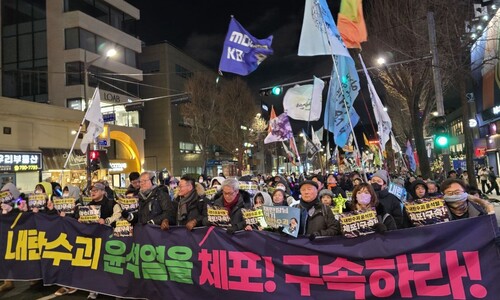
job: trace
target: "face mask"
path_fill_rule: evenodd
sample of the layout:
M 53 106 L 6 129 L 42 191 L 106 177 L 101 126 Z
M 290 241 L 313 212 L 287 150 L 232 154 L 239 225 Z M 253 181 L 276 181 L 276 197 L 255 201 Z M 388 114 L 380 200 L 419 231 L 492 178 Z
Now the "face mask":
M 280 185 L 281 186 L 278 186 L 275 188 L 283 191 L 286 191 L 286 188 Z
M 199 179 L 198 183 L 199 181 L 199 183 L 203 183 L 203 179 Z
M 222 186 L 219 185 L 215 186 L 215 187 L 217 191 L 221 191 L 221 187 Z
M 376 183 L 371 183 L 371 184 L 373 188 L 376 192 L 381 191 L 382 187 L 380 184 Z
M 43 191 L 41 190 L 35 190 L 35 192 L 33 193 L 38 194 L 43 194 Z
M 328 189 L 336 187 L 338 185 L 335 183 L 332 183 L 328 184 L 328 188 L 330 188 Z
M 65 193 L 61 196 L 63 196 L 63 198 L 65 198 L 69 197 L 69 193 Z
M 458 195 L 444 195 L 443 199 L 444 199 L 445 202 L 454 203 L 452 202 L 465 201 L 467 198 L 468 194 L 464 192 Z
M 362 193 L 358 193 L 356 196 L 356 199 L 359 204 L 366 205 L 370 203 L 371 201 L 371 194 Z
M 264 184 L 264 180 L 260 180 L 259 182 L 261 186 L 262 185 Z

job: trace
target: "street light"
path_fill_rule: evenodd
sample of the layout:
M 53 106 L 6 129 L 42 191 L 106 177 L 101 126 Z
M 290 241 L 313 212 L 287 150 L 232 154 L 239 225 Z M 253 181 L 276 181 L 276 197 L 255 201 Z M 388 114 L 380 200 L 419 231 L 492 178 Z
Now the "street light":
M 386 59 L 382 57 L 378 57 L 380 58 L 377 58 L 377 64 L 380 65 L 384 65 L 386 63 Z
M 98 60 L 102 58 L 102 55 L 90 61 L 87 61 L 87 51 L 88 50 L 84 49 L 84 65 L 83 63 L 84 69 L 84 90 L 85 112 L 88 110 L 89 106 L 88 92 L 87 92 L 89 84 L 89 79 L 88 81 L 89 73 L 89 69 L 92 64 Z M 90 153 L 90 145 L 88 143 L 86 153 L 86 159 L 87 165 L 86 170 L 87 184 L 86 188 L 87 192 L 90 189 L 92 177 L 92 173 Z M 105 58 L 111 57 L 117 54 L 117 52 L 113 47 L 106 52 Z M 88 126 L 88 122 L 86 120 L 86 126 Z

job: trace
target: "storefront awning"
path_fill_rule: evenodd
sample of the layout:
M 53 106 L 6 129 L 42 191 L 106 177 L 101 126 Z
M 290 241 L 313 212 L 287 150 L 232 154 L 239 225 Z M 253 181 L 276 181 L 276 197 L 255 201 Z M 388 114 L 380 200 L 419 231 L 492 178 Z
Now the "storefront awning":
M 71 149 L 40 148 L 42 152 L 44 170 L 59 170 L 63 169 L 64 164 Z M 79 170 L 84 170 L 86 167 L 86 155 L 79 150 L 74 149 L 68 162 L 66 169 Z

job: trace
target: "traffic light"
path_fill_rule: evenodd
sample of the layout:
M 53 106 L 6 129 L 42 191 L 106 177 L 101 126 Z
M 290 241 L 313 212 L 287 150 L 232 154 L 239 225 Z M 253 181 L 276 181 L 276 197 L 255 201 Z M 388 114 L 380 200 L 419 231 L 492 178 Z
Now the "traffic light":
M 442 116 L 438 116 L 438 117 L 433 118 L 430 123 L 431 129 L 434 134 L 434 139 L 435 145 L 439 148 L 445 148 L 449 146 L 449 140 L 450 140 L 447 128 L 446 127 L 446 117 Z
M 90 168 L 92 172 L 96 171 L 100 169 L 100 152 L 97 150 L 93 150 L 89 152 Z
M 261 97 L 262 96 L 267 96 L 271 95 L 278 96 L 283 92 L 283 90 L 282 86 L 273 86 L 275 87 L 265 89 L 261 89 L 259 93 Z

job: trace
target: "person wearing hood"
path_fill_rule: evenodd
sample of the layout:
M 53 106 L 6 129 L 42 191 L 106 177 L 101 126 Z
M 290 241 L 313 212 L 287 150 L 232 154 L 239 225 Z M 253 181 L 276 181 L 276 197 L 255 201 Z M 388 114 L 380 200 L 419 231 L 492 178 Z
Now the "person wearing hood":
M 194 227 L 201 226 L 203 218 L 203 206 L 204 202 L 202 198 L 199 196 L 195 186 L 195 179 L 188 176 L 182 176 L 179 183 L 177 197 L 173 200 L 177 206 L 177 211 L 176 222 L 178 226 L 185 226 L 190 232 Z
M 372 176 L 371 180 L 371 184 L 373 188 L 377 195 L 379 201 L 384 207 L 385 211 L 393 217 L 396 222 L 397 228 L 404 228 L 404 224 L 403 211 L 401 203 L 399 199 L 394 195 L 390 193 L 388 189 L 389 177 L 387 171 L 383 170 L 379 170 Z
M 344 190 L 338 185 L 337 180 L 337 179 L 334 174 L 329 174 L 327 177 L 326 183 L 327 185 L 326 187 L 333 193 L 333 197 L 331 198 L 335 198 L 338 197 L 339 193 L 344 198 L 346 198 L 346 194 Z
M 438 184 L 436 182 L 429 180 L 426 183 L 428 196 L 432 198 L 439 198 L 443 196 L 443 195 L 440 191 Z
M 167 193 L 158 188 L 158 186 L 154 184 L 154 172 L 150 172 L 146 171 L 141 174 L 140 179 L 139 206 L 137 212 L 123 211 L 122 213 L 122 217 L 132 223 L 160 225 L 162 230 L 168 230 L 171 225 L 176 225 L 176 213 L 177 209 Z
M 318 198 L 318 185 L 315 181 L 309 180 L 305 180 L 300 183 L 299 189 L 301 194 L 301 198 L 300 202 L 296 207 L 300 209 L 300 230 L 298 234 L 308 236 L 312 241 L 318 236 L 334 236 L 340 234 L 340 225 L 333 215 L 332 210 L 320 202 Z
M 469 201 L 469 196 L 465 191 L 466 187 L 462 180 L 456 179 L 446 179 L 441 185 L 442 190 L 444 195 L 443 199 L 448 208 L 449 212 L 449 216 L 450 220 L 456 220 L 475 217 L 487 214 L 486 210 L 482 207 L 475 201 Z
M 428 192 L 428 188 L 425 182 L 421 180 L 415 180 L 410 187 L 410 194 L 413 200 L 421 199 L 425 198 L 429 198 Z
M 10 183 L 6 183 L 1 189 L 1 193 L 7 191 L 11 194 L 13 201 L 12 200 L 12 205 L 7 203 L 3 203 L 1 204 L 2 214 L 6 214 L 12 211 L 14 208 L 13 206 L 17 200 L 20 200 L 20 192 L 14 184 L 9 182 Z
M 39 182 L 35 187 L 34 194 L 45 194 L 45 202 L 44 209 L 42 210 L 44 213 L 52 215 L 57 214 L 57 209 L 56 211 L 52 200 L 53 194 L 53 186 L 60 192 L 62 197 L 62 189 L 59 190 L 60 185 L 51 185 L 53 184 L 45 181 L 43 182 Z M 37 213 L 41 210 L 37 207 L 35 207 L 31 209 L 33 213 Z M 59 194 L 55 195 L 59 197 Z
M 335 199 L 333 192 L 329 189 L 324 189 L 319 192 L 319 198 L 321 202 L 325 205 L 329 207 L 335 206 L 335 204 L 333 201 L 334 197 Z
M 271 206 L 273 205 L 271 196 L 266 192 L 257 192 L 254 196 L 252 200 L 253 206 L 255 208 L 260 208 L 265 205 L 266 206 Z
M 224 177 L 213 177 L 210 183 L 210 188 L 216 187 L 218 191 L 220 191 L 222 183 L 226 180 L 225 179 Z
M 292 196 L 291 195 L 291 190 L 288 183 L 286 181 L 282 180 L 276 183 L 275 188 L 276 189 L 278 189 L 284 191 L 285 195 L 286 203 L 289 205 L 295 201 L 294 197 Z

